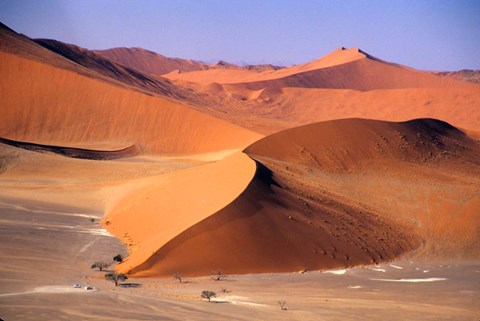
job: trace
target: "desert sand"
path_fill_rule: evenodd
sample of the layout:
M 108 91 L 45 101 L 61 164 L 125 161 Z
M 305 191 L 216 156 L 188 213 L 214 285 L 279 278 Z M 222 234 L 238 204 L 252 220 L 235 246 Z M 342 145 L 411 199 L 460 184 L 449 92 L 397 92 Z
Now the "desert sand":
M 339 48 L 323 58 L 301 65 L 279 68 L 270 65 L 241 67 L 223 62 L 211 65 L 166 57 L 138 48 L 94 51 L 53 40 L 33 40 L 0 25 L 0 215 L 1 241 L 0 315 L 1 319 L 134 320 L 156 319 L 163 320 L 268 320 L 357 320 L 360 314 L 372 320 L 461 320 L 478 318 L 480 239 L 480 85 L 384 61 L 356 48 Z M 117 287 L 104 279 L 104 272 L 91 270 L 92 262 L 104 260 L 113 263 L 106 271 L 126 274 L 129 279 Z M 206 289 L 218 292 L 212 303 L 202 301 L 199 294 Z M 125 260 L 114 265 L 112 258 L 120 253 Z M 209 277 L 221 271 L 224 280 L 216 281 Z M 281 310 L 277 301 L 287 301 L 288 310 Z M 174 273 L 182 275 L 185 282 L 171 279 Z

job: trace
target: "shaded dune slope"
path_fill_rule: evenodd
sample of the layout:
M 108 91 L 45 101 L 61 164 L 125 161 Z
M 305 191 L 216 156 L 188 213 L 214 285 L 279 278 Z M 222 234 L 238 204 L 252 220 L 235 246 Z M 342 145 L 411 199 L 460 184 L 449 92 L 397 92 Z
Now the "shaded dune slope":
M 49 152 L 61 155 L 66 157 L 96 160 L 110 160 L 125 157 L 130 157 L 135 155 L 139 152 L 136 147 L 132 145 L 118 150 L 99 150 L 75 148 L 36 144 L 11 140 L 0 138 L 0 143 L 36 152 Z
M 266 137 L 247 148 L 245 152 L 257 162 L 255 175 L 243 192 L 228 205 L 191 226 L 173 238 L 165 242 L 140 265 L 130 264 L 128 259 L 119 269 L 137 276 L 167 276 L 179 271 L 188 275 L 203 275 L 219 269 L 227 273 L 281 272 L 354 266 L 389 260 L 415 249 L 425 250 L 429 254 L 426 243 L 454 251 L 470 250 L 479 239 L 478 230 L 465 228 L 478 222 L 478 214 L 471 211 L 479 200 L 459 205 L 468 208 L 464 214 L 441 212 L 426 216 L 419 215 L 415 218 L 421 221 L 421 228 L 414 220 L 409 208 L 403 213 L 386 202 L 380 206 L 364 197 L 361 202 L 343 189 L 363 190 L 361 179 L 368 181 L 368 176 L 379 172 L 396 177 L 408 177 L 416 169 L 431 169 L 440 173 L 448 169 L 453 178 L 459 179 L 460 174 L 479 173 L 479 145 L 447 123 L 429 119 L 398 123 L 352 119 L 314 124 L 288 130 Z M 442 238 L 450 238 L 452 230 L 456 233 L 468 233 L 467 242 L 444 244 Z M 332 176 L 334 180 L 353 180 L 355 184 L 338 189 L 329 186 Z M 418 176 L 415 188 L 428 190 L 434 180 L 428 180 L 423 184 L 424 177 Z M 401 196 L 387 190 L 382 197 L 401 200 Z M 465 198 L 475 195 L 475 187 L 471 185 Z M 441 234 L 448 230 L 448 237 Z M 455 166 L 465 168 L 458 171 Z

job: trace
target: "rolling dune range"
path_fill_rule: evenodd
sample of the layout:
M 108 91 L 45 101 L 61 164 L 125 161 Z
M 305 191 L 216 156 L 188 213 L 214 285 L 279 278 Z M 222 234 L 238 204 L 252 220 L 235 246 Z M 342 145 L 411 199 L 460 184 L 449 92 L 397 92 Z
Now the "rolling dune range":
M 92 51 L 52 40 L 33 40 L 0 26 L 0 94 L 2 98 L 0 124 L 0 185 L 4 227 L 17 224 L 28 229 L 30 224 L 12 219 L 8 208 L 38 202 L 48 208 L 81 208 L 102 222 L 102 226 L 123 244 L 127 258 L 114 269 L 133 278 L 171 277 L 174 272 L 190 277 L 204 276 L 220 270 L 227 274 L 298 272 L 383 264 L 401 258 L 430 262 L 446 260 L 478 262 L 480 234 L 480 85 L 442 76 L 379 60 L 359 49 L 339 49 L 324 57 L 303 65 L 280 68 L 266 66 L 245 68 L 227 64 L 212 66 L 192 61 L 172 60 L 163 63 L 155 54 L 139 49 Z M 86 245 L 87 239 L 65 236 L 65 252 Z M 20 253 L 33 245 L 17 246 L 13 230 L 5 227 L 5 252 L 10 241 Z M 89 268 L 86 258 L 81 256 L 79 266 L 69 265 L 79 275 Z M 4 266 L 5 279 L 21 278 L 12 266 Z M 27 285 L 8 281 L 8 291 L 26 291 Z M 33 253 L 22 274 L 33 269 L 38 254 Z M 39 234 L 39 240 L 47 243 L 52 234 Z M 102 253 L 108 253 L 107 246 L 102 244 Z M 12 260 L 17 256 L 7 251 Z

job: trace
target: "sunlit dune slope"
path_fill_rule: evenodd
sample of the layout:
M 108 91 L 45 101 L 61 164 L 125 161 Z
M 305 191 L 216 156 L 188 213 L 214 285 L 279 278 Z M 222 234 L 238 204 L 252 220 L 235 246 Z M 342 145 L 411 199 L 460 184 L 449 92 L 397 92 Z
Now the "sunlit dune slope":
M 292 88 L 284 88 L 281 95 L 275 95 L 274 102 L 282 107 L 272 112 L 272 117 L 282 117 L 276 114 L 281 113 L 293 123 L 304 124 L 314 121 L 323 121 L 344 118 L 369 118 L 392 121 L 404 121 L 415 118 L 432 118 L 444 120 L 457 127 L 473 131 L 480 132 L 480 89 L 467 87 L 469 88 L 445 88 L 441 89 L 429 88 L 397 89 L 387 89 L 362 92 L 347 90 L 314 89 Z
M 0 94 L 2 98 L 2 116 L 0 120 L 0 137 L 32 143 L 93 149 L 113 149 L 133 145 L 144 153 L 185 154 L 211 152 L 227 149 L 241 148 L 256 140 L 259 135 L 206 115 L 191 109 L 187 106 L 165 98 L 151 96 L 130 90 L 126 90 L 95 79 L 88 78 L 73 72 L 12 55 L 4 52 L 0 52 L 0 68 L 2 76 L 0 82 Z
M 447 257 L 454 254 L 465 258 L 480 255 L 474 246 L 479 239 L 477 228 L 472 227 L 479 223 L 478 206 L 479 157 L 480 151 L 478 144 L 453 127 L 443 122 L 429 119 L 398 123 L 352 119 L 313 124 L 288 130 L 267 137 L 253 144 L 244 151 L 256 160 L 256 175 L 243 192 L 226 207 L 198 222 L 167 242 L 163 240 L 160 247 L 143 263 L 137 266 L 126 261 L 119 270 L 138 276 L 166 276 L 176 272 L 192 275 L 208 274 L 220 269 L 227 273 L 242 273 L 307 270 L 351 266 L 389 260 L 416 249 L 424 257 Z M 426 204 L 420 199 L 433 194 L 436 204 Z M 399 181 L 405 180 L 407 184 L 398 186 Z M 176 215 L 183 217 L 180 210 Z M 159 235 L 165 234 L 160 228 Z

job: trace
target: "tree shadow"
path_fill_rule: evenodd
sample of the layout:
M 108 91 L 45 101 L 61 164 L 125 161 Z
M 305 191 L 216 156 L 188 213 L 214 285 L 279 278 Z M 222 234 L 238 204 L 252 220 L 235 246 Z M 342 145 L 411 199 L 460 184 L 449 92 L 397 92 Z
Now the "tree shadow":
M 135 288 L 142 287 L 142 284 L 136 283 L 122 283 L 118 285 L 119 287 L 128 288 Z

